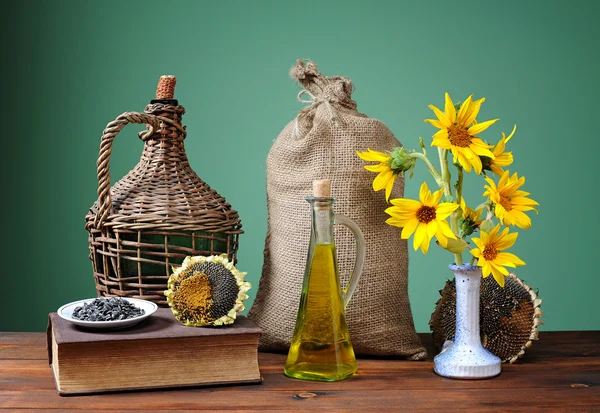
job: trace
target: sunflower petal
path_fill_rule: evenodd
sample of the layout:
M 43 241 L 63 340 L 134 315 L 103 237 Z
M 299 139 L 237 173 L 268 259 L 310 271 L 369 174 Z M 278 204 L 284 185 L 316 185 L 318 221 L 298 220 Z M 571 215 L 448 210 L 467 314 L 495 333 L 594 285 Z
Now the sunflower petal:
M 506 142 L 508 142 L 513 136 L 516 131 L 517 126 L 515 125 L 517 124 L 515 124 L 512 131 L 508 137 L 506 138 Z
M 426 182 L 424 181 L 421 186 L 420 188 L 419 197 L 421 204 L 428 206 L 430 206 L 430 197 L 431 193 Z
M 529 198 L 521 197 L 515 197 L 513 193 L 513 195 L 510 201 L 512 205 L 520 205 L 535 206 L 540 204 L 535 201 L 535 200 Z
M 485 261 L 482 256 L 481 258 L 480 256 L 478 264 L 482 267 L 482 277 L 485 278 L 489 276 L 492 272 L 491 266 L 490 266 L 489 262 Z
M 445 113 L 444 113 L 439 109 L 433 105 L 429 105 L 428 107 L 432 110 L 441 123 L 445 128 L 449 127 L 452 124 L 448 118 Z
M 480 158 L 479 155 L 475 154 L 474 155 L 472 159 L 470 159 L 470 161 L 476 174 L 481 174 L 482 168 L 482 163 Z
M 440 119 L 425 119 L 425 122 L 429 123 L 435 127 L 441 129 L 445 128 L 441 121 L 438 120 Z
M 452 145 L 447 137 L 447 136 L 444 138 L 434 138 L 434 139 L 431 145 L 445 149 L 449 149 L 453 146 Z
M 494 243 L 496 240 L 501 227 L 500 223 L 499 225 L 498 223 L 489 233 L 489 243 Z
M 499 156 L 500 155 L 504 152 L 506 144 L 506 138 L 504 133 L 502 131 L 502 137 L 498 143 L 494 146 L 493 152 L 495 156 Z
M 487 147 L 489 146 L 482 142 L 481 142 L 482 144 L 477 143 L 476 139 L 480 141 L 480 139 L 478 138 L 473 138 L 469 147 L 469 149 L 475 153 L 476 155 L 490 157 L 488 158 L 495 159 L 496 155 L 490 151 Z
M 471 125 L 475 120 L 479 114 L 479 110 L 481 109 L 481 105 L 484 101 L 485 103 L 485 98 L 481 98 L 472 102 L 469 106 L 469 109 L 465 115 L 462 125 L 467 126 Z
M 480 108 L 483 102 L 485 102 L 485 97 L 480 99 L 472 102 L 469 107 L 468 111 L 463 119 L 462 125 L 467 126 L 471 125 L 475 120 L 478 114 L 479 114 Z
M 423 253 L 423 254 L 427 254 L 429 248 L 430 242 L 431 241 L 426 238 L 424 238 L 422 242 L 420 247 Z
M 454 104 L 451 99 L 448 93 L 445 93 L 445 112 L 447 116 L 451 123 L 455 123 L 456 121 L 456 110 Z
M 482 132 L 488 128 L 493 124 L 499 120 L 500 119 L 492 119 L 494 120 L 489 120 L 484 122 L 478 123 L 469 127 L 468 131 L 470 135 L 474 136 Z
M 458 209 L 459 205 L 455 203 L 442 203 L 436 206 L 436 219 L 440 220 L 444 220 L 445 219 L 453 212 L 457 209 Z
M 369 148 L 367 152 L 362 152 L 356 151 L 357 155 L 362 159 L 366 161 L 386 162 L 390 160 L 391 158 L 386 154 L 382 152 L 372 150 Z
M 438 229 L 435 235 L 435 236 L 441 247 L 446 248 L 448 244 L 448 238 L 443 234 L 438 225 Z
M 386 203 L 387 201 L 388 203 L 393 187 L 395 182 L 398 176 L 398 174 L 393 174 L 391 179 L 388 182 L 385 188 Z
M 509 248 L 513 246 L 517 239 L 519 234 L 516 232 L 505 235 L 496 241 L 495 246 L 498 250 L 504 250 Z
M 495 267 L 492 265 L 490 265 L 491 272 L 494 278 L 499 285 L 500 287 L 504 287 L 505 283 L 505 278 L 503 274 Z
M 365 165 L 364 168 L 369 171 L 372 172 L 381 172 L 385 171 L 390 170 L 390 166 L 388 164 L 384 163 L 380 163 L 376 165 Z
M 499 264 L 496 263 L 496 258 L 494 261 L 490 261 L 490 265 L 493 266 L 491 267 L 497 269 L 499 273 L 505 276 L 509 275 L 509 271 L 503 266 Z
M 390 201 L 390 202 L 393 206 L 394 205 L 402 210 L 409 211 L 415 211 L 419 209 L 422 205 L 420 202 L 412 199 L 404 198 L 395 198 Z
M 515 225 L 520 228 L 524 229 L 528 229 L 530 228 L 532 224 L 531 222 L 531 218 L 524 213 L 524 212 L 516 210 L 511 210 L 508 214 L 512 216 L 514 219 L 514 225 Z
M 393 176 L 393 172 L 390 170 L 386 171 L 385 171 L 378 174 L 373 181 L 372 186 L 375 191 L 377 191 L 381 190 L 385 188 L 389 181 Z
M 446 238 L 456 239 L 455 235 L 448 224 L 445 220 L 438 220 L 438 231 L 441 231 Z
M 503 152 L 503 153 L 496 155 L 495 154 L 495 158 L 492 163 L 501 166 L 508 166 L 512 164 L 514 160 L 514 158 L 512 152 Z
M 397 227 L 402 228 L 403 228 L 413 219 L 407 218 L 404 219 L 400 218 L 390 217 L 392 218 L 389 218 L 385 221 L 388 225 Z
M 444 190 L 440 189 L 436 191 L 435 191 L 432 196 L 431 198 L 432 206 L 439 204 L 440 201 L 443 195 L 443 191 Z
M 418 227 L 416 229 L 415 234 L 413 240 L 413 247 L 415 251 L 420 247 L 426 235 L 426 225 L 422 223 L 419 223 Z
M 457 154 L 458 162 L 463 168 L 466 172 L 471 172 L 472 168 L 472 167 L 471 163 L 467 159 L 463 151 L 457 151 Z
M 419 221 L 416 219 L 411 219 L 413 220 L 409 220 L 403 228 L 401 234 L 401 238 L 404 239 L 408 239 L 414 232 L 419 224 Z
M 499 263 L 501 265 L 509 266 L 513 267 L 517 266 L 521 266 L 525 265 L 525 262 L 523 261 L 515 255 L 511 253 L 505 252 L 500 252 L 497 256 L 494 261 Z
M 467 114 L 472 101 L 472 95 L 470 95 L 461 105 L 461 106 L 457 115 L 457 123 L 461 125 L 464 125 L 464 121 Z
M 490 166 L 492 172 L 499 176 L 501 176 L 504 171 L 503 169 L 496 165 L 492 163 Z
M 427 224 L 427 236 L 428 242 L 430 242 L 432 238 L 433 238 L 438 230 L 438 225 L 436 221 L 434 220 L 433 220 L 428 223 Z

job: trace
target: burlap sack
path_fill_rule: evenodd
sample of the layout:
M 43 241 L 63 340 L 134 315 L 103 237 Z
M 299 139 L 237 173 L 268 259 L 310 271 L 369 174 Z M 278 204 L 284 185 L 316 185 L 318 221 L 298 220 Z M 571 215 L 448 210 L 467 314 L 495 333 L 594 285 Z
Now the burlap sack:
M 284 351 L 288 349 L 294 329 L 304 275 L 311 228 L 310 208 L 304 197 L 311 194 L 313 180 L 326 178 L 332 181 L 332 195 L 337 198 L 335 212 L 349 217 L 359 225 L 366 237 L 366 263 L 356 291 L 347 308 L 346 316 L 355 353 L 367 355 L 395 355 L 417 360 L 427 356 L 415 332 L 408 296 L 408 257 L 406 241 L 401 240 L 399 229 L 386 224 L 387 215 L 383 212 L 387 206 L 383 192 L 375 193 L 372 188 L 373 173 L 364 170 L 364 163 L 355 153 L 366 149 L 389 150 L 401 144 L 383 123 L 358 112 L 356 102 L 351 99 L 352 82 L 344 77 L 323 77 L 312 62 L 299 61 L 290 73 L 305 88 L 298 97 L 309 105 L 280 134 L 270 150 L 267 161 L 267 184 L 268 230 L 265 245 L 263 270 L 257 295 L 249 315 L 263 330 L 260 342 L 261 351 Z M 346 285 L 356 254 L 355 240 L 344 227 L 336 226 L 335 237 L 341 282 Z M 392 197 L 403 197 L 404 181 L 399 177 Z

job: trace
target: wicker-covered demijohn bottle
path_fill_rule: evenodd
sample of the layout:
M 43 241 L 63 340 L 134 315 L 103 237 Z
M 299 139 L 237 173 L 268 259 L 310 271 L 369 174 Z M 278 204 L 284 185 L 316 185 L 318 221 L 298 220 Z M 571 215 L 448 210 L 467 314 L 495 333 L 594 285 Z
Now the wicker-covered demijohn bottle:
M 241 225 L 238 214 L 223 197 L 201 180 L 191 168 L 184 149 L 186 131 L 180 122 L 185 111 L 174 98 L 175 76 L 161 76 L 155 98 L 146 107 L 144 113 L 126 112 L 107 125 L 102 137 L 98 163 L 98 198 L 86 216 L 86 228 L 89 233 L 89 246 L 98 296 L 121 296 L 146 299 L 163 306 L 167 305 L 163 292 L 167 287 L 167 281 L 173 266 L 178 267 L 186 256 L 227 254 L 229 260 L 235 262 Z M 145 145 L 140 161 L 131 171 L 111 188 L 109 168 L 113 139 L 129 123 L 146 124 L 146 130 L 138 134 Z

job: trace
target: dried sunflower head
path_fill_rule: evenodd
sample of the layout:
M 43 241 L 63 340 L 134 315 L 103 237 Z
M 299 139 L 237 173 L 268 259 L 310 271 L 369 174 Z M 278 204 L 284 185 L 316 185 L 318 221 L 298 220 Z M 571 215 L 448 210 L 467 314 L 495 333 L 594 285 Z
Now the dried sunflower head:
M 540 319 L 543 314 L 540 306 L 542 301 L 534 290 L 515 275 L 511 273 L 506 279 L 504 288 L 500 287 L 491 276 L 481 280 L 480 311 L 480 333 L 483 346 L 506 362 L 512 363 L 524 355 L 526 349 L 532 346 L 534 340 L 538 340 L 538 326 L 544 323 Z M 436 308 L 429 322 L 435 344 L 438 349 L 442 348 L 446 340 L 454 340 L 456 315 L 456 293 L 455 280 L 449 280 L 440 292 L 441 297 L 436 304 Z
M 168 289 L 164 293 L 174 315 L 179 321 L 187 326 L 200 326 L 232 324 L 236 317 L 236 313 L 245 309 L 243 301 L 248 298 L 246 293 L 251 287 L 250 283 L 243 281 L 246 273 L 240 272 L 227 258 L 226 254 L 219 256 L 203 256 L 187 257 L 179 268 L 173 270 L 168 282 Z

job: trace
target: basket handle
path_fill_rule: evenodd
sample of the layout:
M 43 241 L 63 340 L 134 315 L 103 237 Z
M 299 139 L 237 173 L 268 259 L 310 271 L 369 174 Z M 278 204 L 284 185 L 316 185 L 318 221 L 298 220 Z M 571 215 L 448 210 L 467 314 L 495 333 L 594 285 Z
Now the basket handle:
M 110 159 L 112 151 L 112 143 L 117 134 L 129 123 L 142 124 L 148 124 L 149 130 L 139 133 L 140 138 L 144 141 L 152 135 L 160 126 L 161 122 L 171 123 L 174 122 L 170 119 L 149 114 L 145 114 L 137 112 L 125 112 L 108 124 L 103 132 L 101 140 L 99 156 L 97 162 L 98 190 L 98 200 L 99 208 L 94 220 L 94 228 L 101 230 L 105 221 L 112 212 L 112 201 L 110 193 Z

